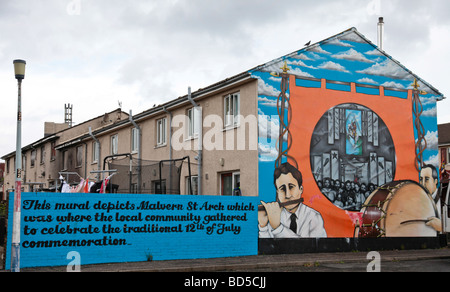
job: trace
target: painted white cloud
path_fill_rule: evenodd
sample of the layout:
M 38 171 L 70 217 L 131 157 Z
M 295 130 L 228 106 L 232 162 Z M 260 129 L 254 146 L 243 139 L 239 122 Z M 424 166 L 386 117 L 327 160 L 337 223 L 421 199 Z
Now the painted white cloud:
M 312 59 L 304 54 L 305 53 L 303 53 L 293 56 L 292 57 L 292 58 L 302 60 L 310 61 L 314 60 Z
M 259 128 L 259 137 L 261 138 L 275 140 L 275 142 L 278 138 L 279 128 L 279 121 L 267 115 L 260 115 L 258 116 Z
M 382 86 L 390 88 L 395 88 L 402 89 L 406 88 L 401 84 L 393 81 L 388 81 L 390 82 L 384 82 L 382 85 Z
M 336 38 L 332 40 L 326 43 L 328 44 L 335 45 L 345 47 L 354 47 L 353 45 L 346 43 Z
M 429 164 L 433 165 L 437 168 L 439 168 L 439 155 L 433 155 L 431 156 L 423 162 L 426 164 Z
M 357 34 L 353 32 L 347 34 L 345 34 L 339 37 L 340 40 L 344 40 L 349 41 L 360 43 L 365 43 L 365 40 L 363 39 Z
M 427 116 L 432 117 L 437 115 L 437 109 L 436 107 L 432 107 L 432 108 L 425 110 L 422 112 L 422 116 Z
M 262 106 L 277 107 L 277 104 L 278 98 L 276 99 L 272 99 L 265 97 L 258 97 L 259 106 L 260 105 Z M 288 104 L 286 101 L 285 106 L 285 108 L 288 108 Z
M 438 132 L 436 131 L 428 131 L 426 135 L 425 134 L 425 139 L 427 143 L 427 149 L 437 149 L 438 147 Z M 416 141 L 417 143 L 417 138 Z
M 259 160 L 262 161 L 273 161 L 278 157 L 278 153 L 275 147 L 273 146 L 260 143 L 258 145 Z
M 345 69 L 345 67 L 337 63 L 330 61 L 326 62 L 325 62 L 318 66 L 318 68 L 323 69 L 338 71 L 343 72 L 350 73 L 349 71 Z
M 397 79 L 406 79 L 410 78 L 411 74 L 395 63 L 389 60 L 385 60 L 385 61 L 381 63 L 377 63 L 372 66 L 362 70 L 356 71 L 358 73 L 372 75 L 382 76 Z
M 313 66 L 307 65 L 302 61 L 301 60 L 295 61 L 296 60 L 292 61 L 288 61 L 287 64 L 292 65 L 306 67 L 312 69 L 317 69 Z
M 308 73 L 303 71 L 299 68 L 294 68 L 289 71 L 291 74 L 296 75 L 302 77 L 307 77 L 314 78 L 314 76 Z
M 359 83 L 365 83 L 374 84 L 378 84 L 377 82 L 370 78 L 369 78 L 365 77 L 367 78 L 362 78 L 356 81 Z
M 308 51 L 318 53 L 329 55 L 331 54 L 330 52 L 326 51 L 323 49 L 322 49 L 320 45 L 316 45 L 308 49 Z
M 342 59 L 346 60 L 363 62 L 368 63 L 372 63 L 374 62 L 368 59 L 361 53 L 351 48 L 347 51 L 338 53 L 331 56 L 332 57 L 336 59 Z
M 420 100 L 423 106 L 429 105 L 432 104 L 434 105 L 437 101 L 437 97 L 435 96 L 423 97 L 425 96 L 420 96 Z
M 266 83 L 265 82 L 261 77 L 258 77 L 258 91 L 259 95 L 276 96 L 277 96 L 282 92 L 276 89 L 272 86 Z
M 375 49 L 370 51 L 365 52 L 366 55 L 378 56 L 382 56 L 383 55 L 379 50 Z

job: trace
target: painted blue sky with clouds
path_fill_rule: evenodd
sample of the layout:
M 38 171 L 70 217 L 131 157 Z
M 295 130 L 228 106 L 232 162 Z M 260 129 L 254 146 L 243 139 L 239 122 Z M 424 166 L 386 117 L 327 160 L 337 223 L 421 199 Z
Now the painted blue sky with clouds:
M 425 133 L 428 147 L 424 154 L 424 161 L 438 166 L 436 101 L 442 98 L 442 94 L 425 81 L 411 72 L 392 57 L 382 51 L 354 28 L 351 29 L 295 52 L 262 65 L 251 70 L 254 77 L 258 78 L 258 85 L 259 95 L 258 99 L 260 127 L 259 156 L 261 161 L 267 162 L 275 160 L 277 152 L 275 146 L 278 135 L 279 120 L 276 106 L 277 98 L 280 93 L 280 87 L 281 77 L 273 77 L 270 72 L 280 72 L 285 61 L 290 69 L 289 73 L 301 77 L 317 78 L 345 82 L 352 82 L 385 87 L 385 90 L 389 88 L 404 90 L 412 89 L 412 84 L 415 78 L 419 79 L 420 89 L 428 93 L 421 96 L 423 110 L 421 120 L 425 128 Z

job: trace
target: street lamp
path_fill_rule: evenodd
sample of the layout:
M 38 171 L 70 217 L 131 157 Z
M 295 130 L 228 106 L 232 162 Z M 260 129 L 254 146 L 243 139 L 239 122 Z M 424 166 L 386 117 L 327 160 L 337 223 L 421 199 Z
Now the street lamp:
M 15 77 L 18 81 L 18 99 L 17 122 L 16 149 L 16 154 L 15 158 L 16 170 L 15 186 L 14 199 L 13 228 L 11 258 L 11 270 L 14 272 L 20 272 L 20 235 L 21 231 L 20 227 L 21 221 L 21 195 L 22 181 L 21 177 L 22 169 L 21 140 L 21 122 L 22 118 L 21 107 L 21 83 L 25 76 L 25 68 L 26 62 L 23 60 L 13 60 Z

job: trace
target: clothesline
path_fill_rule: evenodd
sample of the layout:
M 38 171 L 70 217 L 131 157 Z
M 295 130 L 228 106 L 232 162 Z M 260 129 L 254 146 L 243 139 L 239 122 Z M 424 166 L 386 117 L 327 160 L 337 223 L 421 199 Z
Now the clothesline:
M 91 177 L 85 178 L 81 177 L 78 173 L 61 172 L 59 178 L 61 181 L 61 187 L 60 192 L 63 193 L 106 193 L 108 189 L 107 188 L 109 182 L 112 176 L 116 174 L 116 170 L 113 171 L 95 171 L 95 173 L 102 172 L 114 172 L 105 178 L 99 181 L 91 181 Z M 62 174 L 77 174 L 80 179 L 79 184 L 72 186 L 68 183 L 67 183 Z

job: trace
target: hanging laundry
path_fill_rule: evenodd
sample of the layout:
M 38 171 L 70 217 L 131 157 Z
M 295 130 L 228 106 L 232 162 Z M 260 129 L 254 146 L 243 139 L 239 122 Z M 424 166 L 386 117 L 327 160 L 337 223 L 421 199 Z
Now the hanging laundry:
M 61 181 L 61 193 L 69 193 L 71 192 L 71 188 L 69 184 L 67 183 L 66 182 L 62 176 L 59 177 L 59 178 Z
M 75 193 L 82 193 L 84 189 L 84 186 L 86 182 L 84 179 L 81 179 L 78 185 L 72 188 L 72 192 Z
M 106 193 L 107 188 L 109 181 L 112 176 L 111 174 L 110 176 L 109 176 L 103 180 L 103 182 L 100 189 L 100 193 Z

